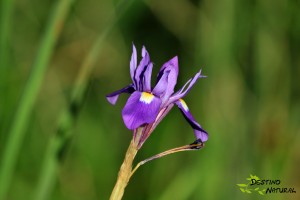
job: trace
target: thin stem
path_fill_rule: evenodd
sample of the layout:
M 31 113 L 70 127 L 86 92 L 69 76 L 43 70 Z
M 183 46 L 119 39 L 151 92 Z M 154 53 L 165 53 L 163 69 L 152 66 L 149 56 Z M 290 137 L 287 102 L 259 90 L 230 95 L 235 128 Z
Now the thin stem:
M 132 166 L 133 161 L 138 150 L 137 145 L 138 144 L 133 141 L 135 140 L 132 140 L 130 144 L 126 153 L 125 158 L 123 162 L 119 171 L 118 178 L 111 195 L 110 198 L 110 200 L 121 200 L 124 193 L 125 188 L 127 185 L 131 176 Z
M 125 158 L 119 172 L 117 181 L 114 188 L 110 198 L 110 200 L 120 200 L 122 197 L 124 193 L 125 188 L 127 185 L 131 177 L 140 166 L 152 160 L 160 158 L 165 156 L 171 154 L 183 151 L 198 150 L 204 147 L 204 143 L 201 142 L 201 140 L 197 140 L 191 144 L 171 149 L 155 155 L 149 158 L 138 163 L 134 169 L 132 171 L 132 163 L 136 154 L 139 149 L 139 143 L 145 127 L 144 127 L 136 130 L 135 130 L 133 139 L 132 140 L 125 156 Z
M 155 155 L 142 161 L 138 163 L 134 169 L 132 171 L 130 175 L 130 178 L 133 175 L 138 168 L 148 162 L 156 159 L 161 158 L 167 155 L 184 151 L 198 150 L 204 147 L 204 143 L 193 143 L 193 144 L 181 146 L 182 147 L 177 147 L 163 152 Z
M 30 119 L 30 114 L 34 104 L 35 100 L 43 79 L 49 61 L 52 54 L 55 43 L 56 42 L 66 16 L 70 7 L 72 0 L 66 0 L 62 1 L 58 1 L 50 17 L 47 25 L 46 30 L 42 39 L 33 64 L 30 76 L 25 86 L 22 97 L 20 102 L 13 122 L 10 131 L 7 135 L 9 136 L 6 147 L 3 154 L 3 160 L 1 161 L 0 176 L 0 199 L 5 199 L 8 190 L 11 183 L 18 155 L 18 153 L 22 143 L 28 123 Z

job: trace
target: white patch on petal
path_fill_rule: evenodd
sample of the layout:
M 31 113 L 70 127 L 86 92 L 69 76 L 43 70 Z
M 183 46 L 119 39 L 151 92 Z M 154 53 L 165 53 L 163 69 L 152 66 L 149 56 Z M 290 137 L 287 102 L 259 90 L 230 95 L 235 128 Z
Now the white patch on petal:
M 185 111 L 189 111 L 189 109 L 187 105 L 183 99 L 179 99 L 180 102 Z
M 142 102 L 146 104 L 150 104 L 154 98 L 154 95 L 151 94 L 146 92 L 142 92 L 142 94 L 139 100 Z

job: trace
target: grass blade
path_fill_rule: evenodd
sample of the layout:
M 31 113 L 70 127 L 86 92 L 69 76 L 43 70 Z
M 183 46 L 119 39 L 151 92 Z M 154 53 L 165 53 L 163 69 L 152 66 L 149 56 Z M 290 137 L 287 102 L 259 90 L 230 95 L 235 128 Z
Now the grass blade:
M 90 75 L 93 68 L 98 58 L 99 54 L 103 47 L 104 40 L 109 33 L 116 24 L 125 11 L 126 11 L 133 1 L 123 1 L 117 6 L 116 10 L 120 10 L 118 17 L 112 15 L 108 22 L 106 29 L 101 33 L 92 47 L 84 60 L 76 80 L 71 99 L 69 103 L 69 107 L 65 109 L 62 113 L 57 126 L 56 133 L 50 140 L 50 142 L 47 148 L 47 152 L 44 159 L 36 191 L 34 198 L 36 200 L 44 200 L 48 198 L 51 191 L 54 185 L 56 178 L 57 168 L 59 164 L 59 157 L 62 151 L 65 147 L 71 136 L 70 130 L 77 116 L 79 108 L 82 103 L 84 95 L 86 91 Z M 122 4 L 126 3 L 126 5 Z
M 7 144 L 4 150 L 3 157 L 1 162 L 0 175 L 0 199 L 5 199 L 7 193 L 12 180 L 13 174 L 17 159 L 19 150 L 21 146 L 30 117 L 29 117 L 34 104 L 35 100 L 43 79 L 49 61 L 56 41 L 62 27 L 62 25 L 68 12 L 70 5 L 73 0 L 66 0 L 62 1 L 58 1 L 53 10 L 50 17 L 43 37 L 41 40 L 40 46 L 37 52 L 37 54 L 31 70 L 30 76 L 26 84 L 18 107 L 16 113 L 15 117 L 12 124 L 10 132 L 8 134 L 8 139 Z

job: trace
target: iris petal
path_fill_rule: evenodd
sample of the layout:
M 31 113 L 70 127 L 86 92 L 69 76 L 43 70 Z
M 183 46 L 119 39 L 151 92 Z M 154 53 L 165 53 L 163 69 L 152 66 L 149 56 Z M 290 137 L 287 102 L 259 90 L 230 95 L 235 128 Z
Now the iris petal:
M 196 139 L 201 139 L 202 142 L 204 142 L 208 140 L 208 133 L 199 125 L 191 114 L 188 108 L 188 107 L 184 101 L 185 100 L 180 99 L 174 103 L 178 106 L 185 118 L 192 127 L 194 130 L 194 132 Z
M 153 123 L 155 120 L 158 114 L 161 103 L 161 100 L 150 93 L 144 92 L 135 91 L 129 98 L 125 106 L 122 111 L 122 114 L 123 120 L 127 128 L 131 130 L 135 129 L 145 124 Z
M 133 50 L 130 63 L 130 73 L 133 83 L 137 82 L 134 80 L 134 76 L 137 65 L 137 51 L 135 46 L 134 43 L 132 47 L 133 49 Z
M 143 91 L 145 91 L 150 92 L 151 90 L 151 79 L 153 64 L 151 63 L 150 62 L 145 70 L 144 74 L 142 74 L 143 78 Z
M 164 101 L 169 98 L 174 91 L 174 88 L 177 82 L 178 72 L 178 57 L 176 56 L 170 60 L 163 65 L 160 70 L 157 77 L 157 85 L 162 85 L 162 83 L 164 83 L 163 88 L 164 86 L 164 92 L 160 91 L 161 95 L 160 96 L 163 100 Z M 167 81 L 163 78 L 166 78 L 166 73 L 168 73 L 167 80 Z
M 167 71 L 164 73 L 163 74 L 159 81 L 154 88 L 152 92 L 157 96 L 161 97 L 165 93 L 166 87 L 166 86 L 168 83 L 168 76 L 170 72 L 171 71 Z
M 175 93 L 169 98 L 168 102 L 171 103 L 176 101 L 184 97 L 191 89 L 196 82 L 197 82 L 198 78 L 205 78 L 206 76 L 201 75 L 201 69 L 197 74 L 184 85 L 179 91 Z M 186 85 L 188 84 L 188 86 Z M 187 86 L 187 89 L 186 87 Z
M 144 76 L 145 72 L 149 66 L 150 62 L 150 57 L 145 47 L 143 45 L 142 54 L 142 59 L 139 64 L 135 72 L 134 79 L 136 82 L 135 81 L 136 89 L 139 91 L 145 91 L 144 84 Z M 152 73 L 152 68 L 151 71 Z M 150 78 L 151 80 L 151 77 Z
M 135 90 L 133 86 L 133 84 L 131 84 L 121 89 L 110 94 L 106 96 L 107 100 L 112 104 L 115 105 L 116 102 L 120 94 L 125 93 L 130 93 L 130 94 L 134 92 Z
M 155 82 L 159 83 L 158 82 L 164 73 L 165 71 L 170 70 L 175 71 L 173 72 L 177 75 L 176 78 L 177 78 L 179 70 L 178 65 L 178 57 L 176 56 L 170 60 L 163 65 L 160 70 L 157 77 L 157 81 Z

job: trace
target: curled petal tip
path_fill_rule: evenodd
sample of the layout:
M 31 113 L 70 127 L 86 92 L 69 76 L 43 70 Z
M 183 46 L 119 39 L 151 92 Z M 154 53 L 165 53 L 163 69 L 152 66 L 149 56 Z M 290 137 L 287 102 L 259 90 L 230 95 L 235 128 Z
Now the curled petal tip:
M 173 65 L 173 67 L 178 68 L 178 56 L 176 56 L 171 59 L 166 63 L 164 64 Z
M 132 43 L 132 47 L 133 51 L 136 51 L 136 47 L 133 41 Z
M 110 104 L 115 105 L 117 101 L 118 97 L 119 96 L 106 96 L 106 98 Z
M 136 48 L 133 42 L 132 45 L 132 49 L 135 54 L 136 52 Z
M 201 128 L 201 130 L 197 129 L 199 130 L 194 129 L 194 133 L 197 139 L 199 139 L 203 142 L 206 142 L 208 139 L 208 133 L 204 130 Z
M 178 56 L 177 55 L 170 60 L 173 61 L 174 61 L 178 63 Z
M 145 46 L 143 44 L 142 51 L 142 57 L 145 57 L 147 55 L 145 54 L 149 54 L 148 53 Z
M 106 95 L 106 98 L 109 102 L 110 103 L 113 105 L 115 105 L 117 101 L 120 94 L 125 93 L 130 93 L 130 94 L 134 92 L 135 90 L 132 84 L 129 85 L 121 89 L 110 94 Z
M 199 73 L 198 71 L 199 75 L 199 78 L 207 78 L 207 76 L 206 75 L 202 75 L 202 69 L 200 69 Z

